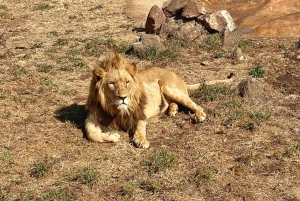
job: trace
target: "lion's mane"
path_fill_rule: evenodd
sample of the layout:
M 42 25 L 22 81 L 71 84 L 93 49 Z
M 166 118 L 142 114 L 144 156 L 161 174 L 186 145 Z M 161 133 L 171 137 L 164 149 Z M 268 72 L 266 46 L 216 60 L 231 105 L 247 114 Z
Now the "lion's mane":
M 90 86 L 88 100 L 87 99 L 86 109 L 91 113 L 96 116 L 101 125 L 106 126 L 111 126 L 115 129 L 120 129 L 126 132 L 130 132 L 135 126 L 138 120 L 145 119 L 145 116 L 143 112 L 147 99 L 144 92 L 144 89 L 141 82 L 137 76 L 137 67 L 133 64 L 128 64 L 124 58 L 120 55 L 115 52 L 111 52 L 111 53 L 107 55 L 105 59 L 101 61 L 98 67 L 93 70 L 93 75 Z M 132 77 L 134 81 L 133 86 L 129 92 L 129 96 L 131 100 L 127 111 L 112 109 L 107 101 L 107 96 L 105 93 L 104 87 L 107 83 L 104 77 L 102 78 L 97 75 L 104 71 L 108 72 L 109 68 L 114 68 L 118 70 L 123 69 L 127 70 Z

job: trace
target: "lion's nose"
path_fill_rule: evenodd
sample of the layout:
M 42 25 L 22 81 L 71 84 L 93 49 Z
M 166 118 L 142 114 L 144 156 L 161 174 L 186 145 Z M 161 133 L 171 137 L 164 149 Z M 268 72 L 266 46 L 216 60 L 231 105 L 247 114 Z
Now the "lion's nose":
M 118 98 L 124 101 L 127 97 L 128 96 L 118 96 Z

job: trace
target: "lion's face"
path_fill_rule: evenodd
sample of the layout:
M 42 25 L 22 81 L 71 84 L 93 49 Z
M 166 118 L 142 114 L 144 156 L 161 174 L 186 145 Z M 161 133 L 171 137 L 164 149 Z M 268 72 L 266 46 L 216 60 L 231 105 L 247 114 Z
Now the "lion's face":
M 123 111 L 126 111 L 130 106 L 132 102 L 131 97 L 131 92 L 135 84 L 133 79 L 131 75 L 125 70 L 121 70 L 111 69 L 107 74 L 103 81 L 103 91 L 105 95 L 106 93 L 107 104 L 115 109 Z
M 127 112 L 133 111 L 138 104 L 140 95 L 139 91 L 140 91 L 138 83 L 137 85 L 138 80 L 135 76 L 137 72 L 136 66 L 132 65 L 126 63 L 124 67 L 120 68 L 102 68 L 100 67 L 95 69 L 93 73 L 94 73 L 95 87 L 97 89 L 97 93 L 98 99 L 104 110 L 112 114 L 126 113 Z

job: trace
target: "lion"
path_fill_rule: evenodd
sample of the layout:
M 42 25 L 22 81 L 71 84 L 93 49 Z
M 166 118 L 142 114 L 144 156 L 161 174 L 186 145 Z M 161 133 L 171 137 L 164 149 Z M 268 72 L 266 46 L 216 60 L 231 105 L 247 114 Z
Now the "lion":
M 179 77 L 173 72 L 157 67 L 153 67 L 140 71 L 135 64 L 128 63 L 125 58 L 113 50 L 99 64 L 92 72 L 92 78 L 86 107 L 88 111 L 88 115 L 85 124 L 86 135 L 88 140 L 96 142 L 117 142 L 120 138 L 119 130 L 128 133 L 132 143 L 137 147 L 142 148 L 149 148 L 149 142 L 146 138 L 146 128 L 147 120 L 150 118 L 166 112 L 168 115 L 173 116 L 178 112 L 178 104 L 190 109 L 194 114 L 193 118 L 196 124 L 206 119 L 206 114 L 201 107 L 191 100 L 188 94 L 188 90 L 195 90 L 199 88 L 201 84 L 188 85 Z M 227 82 L 231 79 L 210 82 L 206 84 L 212 84 L 222 82 Z

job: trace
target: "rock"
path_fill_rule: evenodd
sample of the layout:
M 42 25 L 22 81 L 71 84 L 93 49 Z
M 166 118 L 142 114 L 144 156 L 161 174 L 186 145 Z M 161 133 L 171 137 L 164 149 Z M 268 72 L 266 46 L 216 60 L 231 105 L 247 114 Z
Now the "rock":
M 239 91 L 239 94 L 243 97 L 251 98 L 255 98 L 262 97 L 262 96 L 264 93 L 264 87 L 263 83 L 257 80 L 258 79 L 251 78 L 253 79 L 248 79 L 244 80 L 240 83 L 238 87 Z
M 165 11 L 165 15 L 168 17 L 174 16 L 178 14 L 178 12 L 180 12 L 185 6 L 188 2 L 187 0 L 172 0 L 163 10 Z
M 194 41 L 197 38 L 202 35 L 202 26 L 197 23 L 193 20 L 185 23 L 181 25 L 178 29 L 173 35 L 178 36 L 176 37 L 184 38 L 190 41 Z
M 206 8 L 206 6 L 200 2 L 196 0 L 192 0 L 188 2 L 183 9 L 182 13 L 182 17 L 190 19 L 193 18 L 199 17 L 200 15 L 204 15 L 209 13 L 210 12 L 208 8 Z
M 236 26 L 231 16 L 228 11 L 224 10 L 220 10 L 204 16 L 201 16 L 197 19 L 202 22 L 206 29 L 210 32 L 221 32 L 225 29 L 227 29 L 230 31 L 234 31 L 236 28 Z
M 236 34 L 232 32 L 227 29 L 226 28 L 222 34 L 222 49 L 226 51 L 231 51 L 231 52 L 235 50 L 238 46 L 238 38 Z
M 241 48 L 237 48 L 237 49 L 233 51 L 233 59 L 235 59 L 239 61 L 244 60 L 244 58 Z
M 165 50 L 165 46 L 161 43 L 161 40 L 159 36 L 158 35 L 148 34 L 144 34 L 146 35 L 141 35 L 141 36 L 138 42 L 134 43 L 133 42 L 132 49 L 134 53 L 144 52 L 148 50 L 153 47 L 157 48 L 157 51 L 160 52 Z
M 179 28 L 179 24 L 177 23 L 176 22 L 174 18 L 167 18 L 166 23 L 165 22 L 162 26 L 161 25 L 160 36 L 165 37 L 169 37 L 175 33 L 178 29 Z
M 156 5 L 154 5 L 150 10 L 150 11 L 147 18 L 145 26 L 146 32 L 146 34 L 159 34 L 160 29 L 163 24 L 165 23 L 166 19 L 166 17 L 161 9 Z

